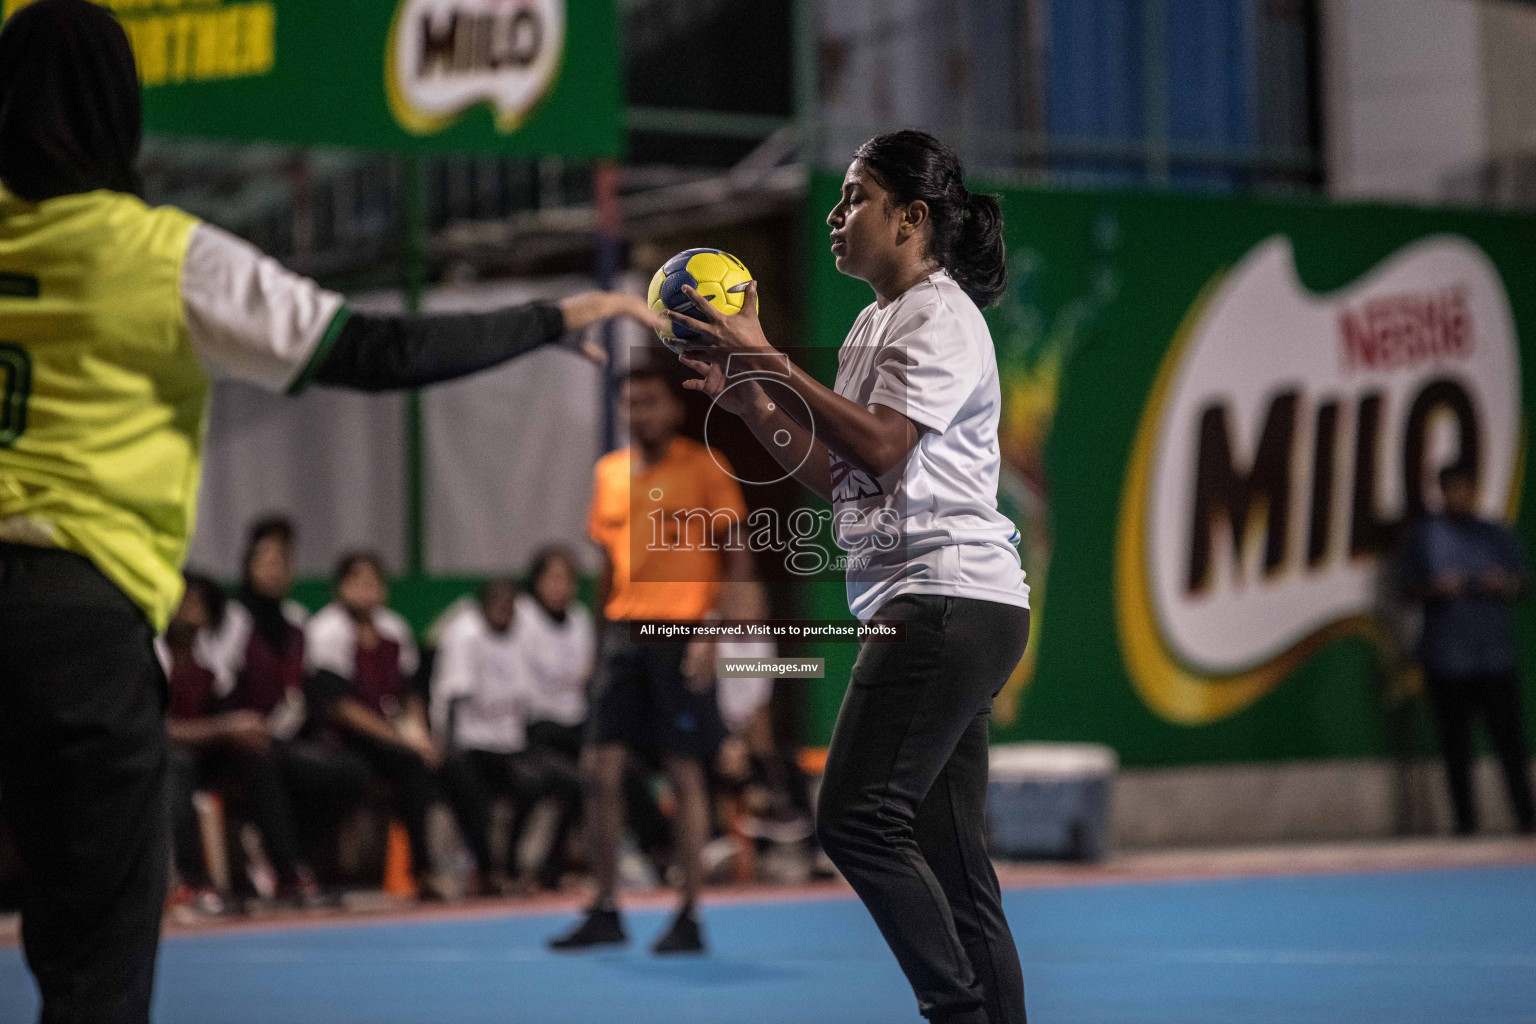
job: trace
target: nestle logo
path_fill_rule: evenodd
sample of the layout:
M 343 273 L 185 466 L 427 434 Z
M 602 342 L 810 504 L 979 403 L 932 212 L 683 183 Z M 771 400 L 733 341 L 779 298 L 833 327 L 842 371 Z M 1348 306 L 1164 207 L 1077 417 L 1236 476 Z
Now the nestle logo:
M 1468 287 L 1459 284 L 1439 289 L 1412 291 L 1371 299 L 1354 308 L 1346 308 L 1338 314 L 1344 370 L 1391 370 L 1449 358 L 1466 359 L 1473 351 L 1473 328 L 1468 303 Z

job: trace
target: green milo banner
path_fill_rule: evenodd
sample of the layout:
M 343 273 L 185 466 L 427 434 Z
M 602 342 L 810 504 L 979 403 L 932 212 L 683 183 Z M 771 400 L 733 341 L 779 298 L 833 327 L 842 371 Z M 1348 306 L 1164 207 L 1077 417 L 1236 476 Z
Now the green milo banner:
M 100 0 L 116 12 L 132 43 L 144 89 L 146 130 L 162 135 L 372 149 L 538 154 L 585 158 L 617 156 L 623 142 L 619 53 L 614 0 L 253 0 Z M 29 0 L 2 0 L 6 17 Z
M 1524 395 L 1535 394 L 1536 280 L 1536 218 L 1399 208 L 1143 194 L 1004 191 L 1010 278 L 1006 299 L 990 313 L 1004 398 L 1002 507 L 1019 525 L 1035 618 L 1029 653 L 997 703 L 996 739 L 1089 740 L 1110 743 L 1128 765 L 1381 756 L 1389 752 L 1389 707 L 1414 690 L 1413 674 L 1399 671 L 1403 631 L 1390 629 L 1381 571 L 1405 521 L 1437 505 L 1439 469 L 1458 463 L 1475 469 L 1483 513 L 1515 522 L 1528 545 L 1536 535 L 1525 475 Z M 808 300 L 812 343 L 835 347 L 872 293 L 834 270 L 821 219 L 836 202 L 840 179 L 819 174 L 811 187 Z M 828 679 L 813 701 L 813 723 L 827 737 L 854 652 L 828 644 Z M 837 587 L 814 585 L 813 615 L 847 615 Z M 1536 608 L 1518 612 L 1526 665 L 1536 667 Z

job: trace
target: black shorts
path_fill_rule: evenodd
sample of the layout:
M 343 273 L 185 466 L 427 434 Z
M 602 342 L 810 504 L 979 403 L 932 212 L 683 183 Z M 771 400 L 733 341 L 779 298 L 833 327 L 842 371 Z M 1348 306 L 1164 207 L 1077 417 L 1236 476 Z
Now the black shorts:
M 599 668 L 589 725 L 591 743 L 598 744 L 622 743 L 641 753 L 680 756 L 704 760 L 713 758 L 726 734 L 714 686 L 700 692 L 688 686 L 680 668 L 687 644 L 683 642 L 632 642 L 627 621 L 604 624 L 599 654 Z

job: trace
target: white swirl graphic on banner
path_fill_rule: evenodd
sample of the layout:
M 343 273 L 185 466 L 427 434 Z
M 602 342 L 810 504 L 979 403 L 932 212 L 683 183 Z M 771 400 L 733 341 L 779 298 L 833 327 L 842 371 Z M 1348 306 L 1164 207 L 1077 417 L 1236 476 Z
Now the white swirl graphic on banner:
M 1197 302 L 1166 359 L 1143 417 L 1127 485 L 1117 556 L 1117 605 L 1128 666 L 1144 699 L 1167 719 L 1193 724 L 1223 717 L 1258 699 L 1325 640 L 1364 628 L 1375 600 L 1380 557 L 1391 545 L 1395 523 L 1438 502 L 1437 471 L 1456 462 L 1475 469 L 1485 512 L 1505 516 L 1518 486 L 1521 443 L 1520 366 L 1515 324 L 1499 273 L 1482 251 L 1461 237 L 1435 236 L 1409 245 L 1352 285 L 1330 294 L 1314 295 L 1299 281 L 1289 240 L 1278 236 L 1259 245 Z
M 391 31 L 386 73 L 391 110 L 402 126 L 416 135 L 443 131 L 461 112 L 478 103 L 488 103 L 494 108 L 497 130 L 508 133 L 520 125 L 557 80 L 565 45 L 566 18 L 564 0 L 402 0 Z

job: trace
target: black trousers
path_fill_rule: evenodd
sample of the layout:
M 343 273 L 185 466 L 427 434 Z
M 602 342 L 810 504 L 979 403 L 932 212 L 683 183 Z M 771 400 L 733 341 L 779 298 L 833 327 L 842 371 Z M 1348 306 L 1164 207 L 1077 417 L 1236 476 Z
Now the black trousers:
M 1428 673 L 1427 687 L 1440 734 L 1448 784 L 1458 833 L 1467 836 L 1477 831 L 1477 814 L 1471 775 L 1473 757 L 1472 724 L 1474 716 L 1482 715 L 1503 774 L 1518 828 L 1528 833 L 1536 829 L 1536 817 L 1528 766 L 1529 752 L 1524 729 L 1519 678 L 1515 672 L 1456 677 Z
M 148 1019 L 168 864 L 165 785 L 167 766 L 163 719 L 167 683 L 152 648 L 152 629 L 137 607 L 85 558 L 59 551 L 0 544 L 0 800 L 16 838 L 24 868 L 22 935 L 26 958 L 42 992 L 42 1024 L 142 1024 Z
M 923 1016 L 947 1024 L 1024 1024 L 1023 972 L 1001 905 L 999 886 L 985 845 L 985 805 L 988 769 L 988 721 L 993 700 L 1022 656 L 1028 633 L 1028 611 L 999 603 L 941 596 L 901 595 L 884 604 L 877 616 L 905 620 L 905 643 L 866 643 L 861 647 L 832 739 L 818 806 L 817 831 L 822 846 L 868 908 L 913 987 Z
M 490 801 L 494 794 L 507 796 L 512 799 L 513 813 L 508 836 L 508 874 L 517 875 L 517 852 L 533 809 L 547 796 L 556 800 L 559 808 L 554 840 L 540 872 L 548 878 L 558 871 L 565 843 L 579 816 L 582 786 L 579 771 L 555 752 L 537 747 L 511 754 L 471 749 L 456 752 L 444 765 L 442 774 L 460 824 L 481 872 L 494 869 L 489 837 Z
M 214 783 L 234 797 L 261 832 L 265 849 L 282 884 L 296 884 L 300 867 L 314 863 L 323 839 L 341 816 L 364 798 L 369 782 L 368 765 L 360 758 L 315 741 L 278 742 L 261 754 L 228 747 L 201 749 L 170 742 L 170 808 L 174 861 L 182 883 L 203 887 L 211 884 L 192 796 L 195 790 Z
M 175 866 L 184 884 L 207 886 L 210 882 L 192 796 L 196 789 L 216 783 L 242 803 L 262 835 L 263 845 L 281 884 L 295 884 L 301 859 L 293 810 L 281 763 L 281 751 L 275 748 L 259 753 L 236 749 L 200 750 L 174 742 L 170 743 L 170 807 Z
M 342 819 L 367 798 L 371 783 L 370 768 L 364 759 L 323 740 L 297 739 L 277 745 L 278 764 L 292 801 L 298 851 L 302 860 L 312 866 L 321 863 Z
M 432 861 L 427 835 L 427 815 L 436 794 L 432 773 L 420 755 L 403 745 L 376 740 L 370 737 L 353 734 L 347 736 L 344 755 L 362 763 L 374 778 L 388 784 L 392 804 L 407 832 L 412 860 L 412 872 L 420 880 L 432 875 Z

